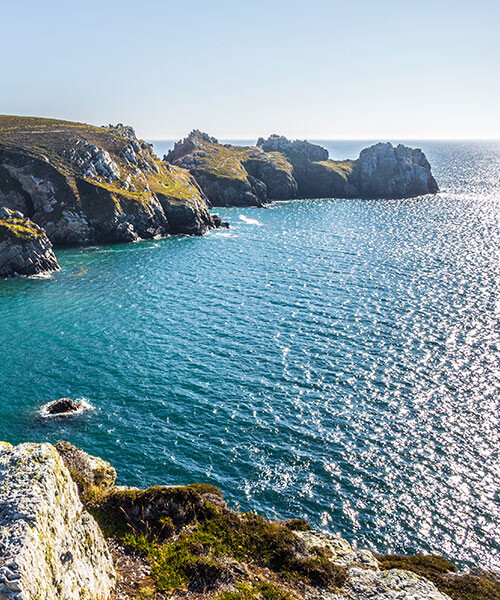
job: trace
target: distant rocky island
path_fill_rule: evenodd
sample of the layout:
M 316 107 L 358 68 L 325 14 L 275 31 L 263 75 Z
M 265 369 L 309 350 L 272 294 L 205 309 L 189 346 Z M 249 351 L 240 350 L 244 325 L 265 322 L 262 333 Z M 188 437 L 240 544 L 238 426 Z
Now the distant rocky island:
M 357 160 L 334 161 L 328 158 L 328 150 L 306 141 L 292 141 L 277 135 L 259 139 L 255 147 L 224 145 L 205 133 L 195 130 L 161 160 L 154 153 L 151 144 L 137 138 L 133 128 L 121 124 L 102 127 L 65 121 L 26 117 L 0 116 L 0 209 L 4 209 L 0 214 L 0 277 L 45 273 L 59 268 L 51 246 L 81 246 L 91 244 L 129 242 L 175 234 L 202 235 L 211 229 L 228 225 L 208 210 L 213 206 L 263 206 L 271 201 L 304 198 L 402 198 L 434 193 L 438 188 L 422 150 L 382 143 L 363 150 Z
M 66 442 L 51 444 L 26 443 L 15 446 L 0 441 L 0 600 L 163 600 L 167 599 L 204 600 L 498 600 L 500 592 L 499 575 L 483 569 L 460 573 L 454 564 L 439 555 L 383 555 L 368 549 L 359 549 L 337 535 L 313 530 L 308 522 L 301 518 L 272 522 L 252 512 L 236 512 L 228 508 L 220 490 L 210 484 L 198 483 L 182 486 L 155 486 L 144 490 L 116 485 L 116 470 L 103 459 L 90 455 Z
M 438 192 L 438 187 L 432 174 L 430 164 L 421 150 L 399 145 L 395 147 L 389 143 L 379 143 L 363 150 L 357 160 L 332 161 L 326 149 L 306 141 L 291 141 L 282 136 L 272 135 L 266 140 L 260 137 L 255 148 L 220 144 L 216 139 L 196 130 L 185 139 L 176 143 L 174 147 L 164 158 L 166 162 L 186 169 L 193 175 L 213 206 L 262 206 L 271 201 L 311 198 L 362 198 L 371 199 L 384 198 L 391 199 L 412 197 Z

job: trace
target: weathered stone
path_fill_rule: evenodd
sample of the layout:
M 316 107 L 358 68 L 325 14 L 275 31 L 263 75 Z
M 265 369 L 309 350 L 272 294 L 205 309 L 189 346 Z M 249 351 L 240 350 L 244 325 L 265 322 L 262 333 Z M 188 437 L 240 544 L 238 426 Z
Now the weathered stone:
M 0 215 L 0 277 L 8 277 L 18 275 L 34 275 L 58 270 L 59 266 L 48 237 L 40 227 L 28 219 L 23 218 L 21 213 L 12 211 L 4 207 Z
M 58 452 L 61 456 L 72 477 L 78 485 L 80 490 L 83 491 L 91 486 L 104 490 L 112 489 L 116 480 L 116 470 L 109 463 L 98 457 L 93 456 L 65 441 L 58 441 L 55 447 Z
M 348 541 L 334 534 L 328 532 L 312 531 L 297 531 L 296 534 L 305 542 L 307 547 L 321 547 L 326 549 L 332 553 L 330 560 L 338 565 L 348 567 L 358 566 L 378 570 L 378 563 L 374 555 L 370 550 L 353 548 Z
M 349 577 L 347 586 L 342 590 L 349 600 L 451 600 L 448 596 L 438 591 L 433 583 L 411 572 L 398 569 L 383 571 L 377 571 L 354 567 L 349 569 Z
M 69 398 L 61 398 L 51 403 L 46 406 L 46 410 L 47 414 L 52 415 L 65 414 L 72 413 L 78 411 L 80 407 L 80 403 L 76 402 Z
M 424 153 L 419 149 L 413 149 L 400 144 L 396 147 L 388 143 L 379 143 L 363 150 L 360 154 L 359 158 L 354 164 L 352 174 L 352 180 L 361 197 L 386 198 L 399 198 L 416 196 L 438 192 L 438 187 L 431 173 L 431 167 Z
M 316 144 L 314 144 L 305 140 L 294 140 L 292 141 L 283 136 L 272 134 L 267 140 L 261 137 L 257 142 L 257 146 L 262 148 L 266 152 L 276 151 L 286 153 L 295 153 L 302 156 L 312 161 L 326 161 L 329 157 L 328 150 Z
M 138 140 L 133 129 L 123 125 L 101 127 L 44 119 L 0 116 L 0 205 L 20 211 L 44 228 L 52 243 L 63 246 L 115 242 L 126 242 L 178 233 L 201 234 L 217 226 L 210 213 L 208 200 L 193 177 L 187 171 L 161 162 L 154 154 L 151 144 Z
M 116 578 L 111 558 L 101 532 L 93 518 L 84 510 L 79 498 L 76 486 L 57 451 L 49 444 L 23 444 L 14 447 L 6 443 L 0 443 L 0 599 L 5 600 L 81 600 L 105 600 L 110 597 Z

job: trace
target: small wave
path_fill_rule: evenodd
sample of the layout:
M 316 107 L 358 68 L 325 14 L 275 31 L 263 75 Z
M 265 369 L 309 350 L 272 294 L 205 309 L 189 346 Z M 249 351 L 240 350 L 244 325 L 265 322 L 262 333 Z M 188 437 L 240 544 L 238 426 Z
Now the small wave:
M 32 279 L 51 279 L 53 276 L 53 272 L 42 272 L 44 273 L 40 273 L 26 276 L 27 278 Z
M 211 237 L 228 237 L 226 238 L 233 237 L 237 237 L 235 234 L 227 232 L 217 231 L 212 233 Z
M 56 401 L 51 401 L 42 406 L 38 412 L 39 415 L 43 418 L 51 418 L 68 417 L 82 414 L 83 413 L 95 409 L 95 407 L 88 402 L 85 398 L 78 398 L 74 401 L 79 404 L 79 408 L 76 411 L 72 412 L 55 414 L 51 414 L 48 412 L 50 407 Z
M 256 219 L 254 219 L 247 217 L 243 215 L 240 215 L 239 218 L 242 221 L 247 224 L 252 225 L 263 226 L 264 224 Z

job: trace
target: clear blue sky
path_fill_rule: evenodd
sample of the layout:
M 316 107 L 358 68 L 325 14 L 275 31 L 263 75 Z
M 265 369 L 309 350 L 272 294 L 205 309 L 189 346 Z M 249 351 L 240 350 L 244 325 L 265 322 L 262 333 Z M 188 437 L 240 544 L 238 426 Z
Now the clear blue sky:
M 142 137 L 154 139 L 183 137 L 191 128 L 200 128 L 220 138 L 250 138 L 275 132 L 302 138 L 420 139 L 425 138 L 500 138 L 500 5 L 497 1 L 397 0 L 338 2 L 334 0 L 164 1 L 88 0 L 84 2 L 15 0 L 2 3 L 0 37 L 0 113 L 56 117 L 99 124 L 122 122 L 132 124 Z

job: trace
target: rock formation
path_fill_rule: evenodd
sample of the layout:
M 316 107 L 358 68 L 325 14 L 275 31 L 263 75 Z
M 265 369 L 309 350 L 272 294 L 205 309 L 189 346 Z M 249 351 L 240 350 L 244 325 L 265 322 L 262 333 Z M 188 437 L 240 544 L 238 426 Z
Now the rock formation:
M 116 578 L 110 554 L 97 523 L 83 507 L 78 495 L 77 488 L 57 451 L 50 444 L 23 444 L 14 447 L 6 443 L 0 443 L 0 599 L 5 600 L 105 600 L 110 597 Z
M 59 267 L 50 242 L 45 233 L 38 225 L 26 218 L 18 211 L 12 211 L 4 207 L 0 211 L 0 277 L 8 277 L 16 275 L 35 275 L 58 270 Z
M 82 245 L 94 243 L 123 242 L 152 238 L 173 233 L 202 234 L 220 224 L 220 220 L 212 217 L 206 197 L 192 176 L 185 170 L 163 163 L 154 155 L 151 145 L 137 138 L 133 129 L 122 125 L 102 127 L 56 120 L 1 116 L 0 121 L 0 206 L 20 211 L 45 230 L 50 241 L 56 245 Z
M 195 484 L 184 486 L 155 486 L 145 490 L 115 486 L 116 472 L 108 463 L 65 442 L 59 442 L 55 448 L 48 444 L 23 444 L 16 447 L 0 442 L 0 600 L 106 600 L 115 588 L 113 597 L 122 600 L 181 598 L 185 600 L 399 600 L 495 600 L 500 597 L 500 582 L 497 576 L 483 570 L 464 574 L 445 558 L 433 555 L 402 556 L 377 554 L 367 549 L 357 549 L 337 535 L 312 530 L 306 520 L 268 521 L 254 513 L 234 512 L 227 507 L 220 490 L 208 484 Z M 96 523 L 90 514 L 95 517 L 107 541 L 107 545 Z M 117 578 L 113 569 L 110 551 L 116 566 Z
M 195 129 L 186 139 L 176 143 L 173 150 L 165 157 L 166 161 L 189 170 L 214 206 L 254 205 L 261 206 L 272 200 L 288 200 L 296 198 L 403 198 L 437 192 L 438 187 L 432 175 L 430 166 L 422 151 L 400 145 L 395 148 L 390 144 L 377 144 L 362 151 L 358 160 L 335 161 L 328 158 L 328 151 L 321 146 L 300 140 L 291 141 L 282 136 L 272 135 L 266 140 L 260 137 L 256 147 L 243 147 L 220 144 L 217 140 Z
M 292 174 L 292 167 L 282 154 L 275 152 L 266 153 L 260 148 L 225 145 L 219 144 L 217 140 L 195 129 L 187 138 L 176 143 L 174 147 L 164 159 L 170 163 L 188 170 L 194 177 L 210 201 L 215 206 L 262 206 L 271 198 L 285 200 L 296 197 L 297 185 Z

